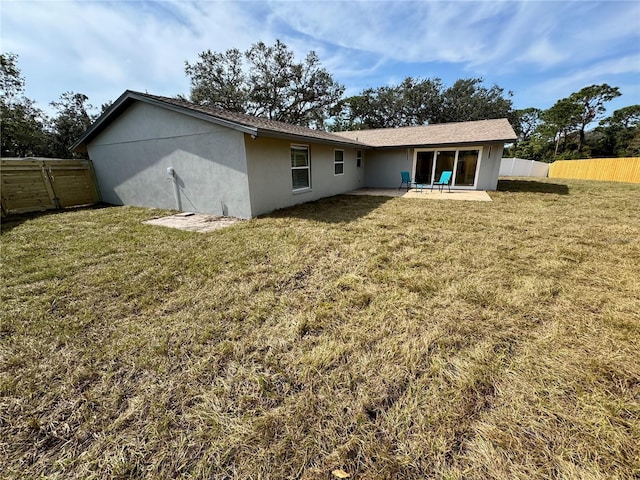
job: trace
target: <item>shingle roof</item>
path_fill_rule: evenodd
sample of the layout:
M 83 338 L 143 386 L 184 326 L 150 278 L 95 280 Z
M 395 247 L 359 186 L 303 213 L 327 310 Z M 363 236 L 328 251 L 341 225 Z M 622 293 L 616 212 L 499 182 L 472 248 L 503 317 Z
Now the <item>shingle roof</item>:
M 375 147 L 403 147 L 431 145 L 474 143 L 492 141 L 512 141 L 516 139 L 516 135 L 508 120 L 502 117 L 502 119 L 436 124 L 421 126 L 380 129 L 336 132 L 337 135 L 357 141 Z
M 332 142 L 342 143 L 357 144 L 358 142 L 350 138 L 323 131 L 311 129 L 306 127 L 273 120 L 263 117 L 258 117 L 230 111 L 219 108 L 203 106 L 178 99 L 166 97 L 157 96 L 135 92 L 142 96 L 209 115 L 221 119 L 241 125 L 254 128 L 264 135 L 273 134 L 284 134 L 299 137 L 305 137 Z
M 333 144 L 365 147 L 366 146 L 352 139 L 327 132 L 259 117 L 233 112 L 218 108 L 199 105 L 183 100 L 127 90 L 114 103 L 83 135 L 72 147 L 72 150 L 81 149 L 103 130 L 114 119 L 136 100 L 188 114 L 209 122 L 220 124 L 257 136 L 261 136 L 313 141 Z
M 199 105 L 183 100 L 127 90 L 92 124 L 71 148 L 74 151 L 83 151 L 88 143 L 134 102 L 141 101 L 196 117 L 203 120 L 236 129 L 252 135 L 332 144 L 336 145 L 360 147 L 402 147 L 470 143 L 489 141 L 508 141 L 515 140 L 516 136 L 507 119 L 489 120 L 386 129 L 352 131 L 331 133 L 259 117 L 233 112 L 218 108 Z

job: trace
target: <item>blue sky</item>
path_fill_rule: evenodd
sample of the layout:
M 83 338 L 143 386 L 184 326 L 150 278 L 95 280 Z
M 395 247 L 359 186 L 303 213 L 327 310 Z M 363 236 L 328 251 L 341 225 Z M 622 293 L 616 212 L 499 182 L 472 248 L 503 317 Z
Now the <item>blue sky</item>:
M 189 94 L 189 82 L 184 73 L 184 61 L 194 62 L 202 50 L 223 51 L 234 47 L 245 50 L 259 40 L 271 45 L 278 38 L 290 47 L 300 60 L 312 49 L 318 54 L 324 67 L 346 88 L 346 95 L 358 94 L 362 89 L 398 83 L 407 76 L 425 78 L 440 77 L 448 86 L 458 78 L 483 77 L 487 86 L 496 84 L 513 93 L 514 108 L 546 107 L 587 85 L 606 83 L 618 87 L 624 95 L 609 104 L 609 111 L 640 102 L 640 1 L 569 2 L 537 1 L 475 1 L 471 2 L 389 1 L 336 2 L 322 1 L 215 1 L 197 2 L 175 1 L 1 1 L 1 52 L 16 52 L 26 84 L 26 94 L 49 112 L 48 104 L 66 91 L 83 92 L 95 106 L 117 98 L 126 88 L 161 95 Z

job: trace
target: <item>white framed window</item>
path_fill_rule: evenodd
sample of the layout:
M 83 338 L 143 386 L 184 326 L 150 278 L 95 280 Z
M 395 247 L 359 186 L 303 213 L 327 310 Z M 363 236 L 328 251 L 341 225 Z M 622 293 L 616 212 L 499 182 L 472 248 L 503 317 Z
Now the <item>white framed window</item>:
M 340 175 L 344 174 L 344 151 L 342 150 L 334 150 L 334 175 Z
M 362 150 L 356 150 L 356 166 L 357 168 L 361 168 L 362 164 L 363 154 Z
M 307 190 L 311 188 L 310 160 L 309 153 L 309 147 L 305 145 L 291 145 L 291 160 L 292 182 L 292 188 L 293 192 Z

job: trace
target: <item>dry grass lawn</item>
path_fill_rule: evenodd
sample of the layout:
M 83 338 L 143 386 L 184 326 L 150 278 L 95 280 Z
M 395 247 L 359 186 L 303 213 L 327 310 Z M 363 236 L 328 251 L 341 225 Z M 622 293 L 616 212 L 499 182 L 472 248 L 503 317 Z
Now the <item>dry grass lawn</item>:
M 397 198 L 340 196 L 291 208 L 205 235 L 141 224 L 165 211 L 123 207 L 87 209 L 5 219 L 2 223 L 0 351 L 0 462 L 3 478 L 104 478 L 331 479 L 333 469 L 342 469 L 354 479 L 544 479 L 632 479 L 640 476 L 640 185 L 554 180 L 511 180 L 502 181 L 491 202 L 434 202 Z

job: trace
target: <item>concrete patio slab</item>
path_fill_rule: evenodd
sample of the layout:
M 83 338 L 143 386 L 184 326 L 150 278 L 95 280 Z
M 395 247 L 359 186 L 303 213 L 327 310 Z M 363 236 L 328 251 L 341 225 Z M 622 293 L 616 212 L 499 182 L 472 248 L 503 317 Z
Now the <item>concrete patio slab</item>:
M 214 231 L 234 224 L 243 220 L 235 217 L 227 217 L 189 212 L 183 212 L 169 216 L 142 222 L 146 224 L 204 233 Z M 493 201 L 486 191 L 456 190 L 439 192 L 438 190 L 425 190 L 421 191 L 414 189 L 408 190 L 364 188 L 345 193 L 349 195 L 360 195 L 415 198 L 429 200 L 455 200 L 478 201 Z
M 444 190 L 440 193 L 436 188 L 432 191 L 429 189 L 424 189 L 422 191 L 415 189 L 407 190 L 389 189 L 363 188 L 346 193 L 350 195 L 360 195 L 383 196 L 410 198 L 415 198 L 431 200 L 453 200 L 476 201 L 483 201 L 488 202 L 493 201 L 486 191 L 478 190 L 451 190 L 451 192 Z
M 214 231 L 234 224 L 243 220 L 232 217 L 226 217 L 213 215 L 199 214 L 188 212 L 183 212 L 175 215 L 149 220 L 142 223 L 161 226 L 203 233 Z

